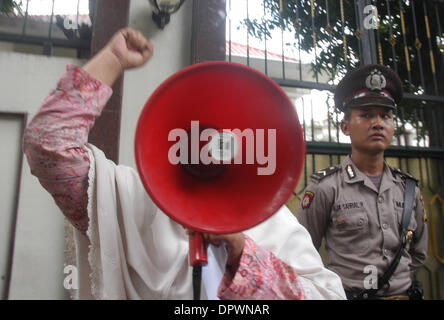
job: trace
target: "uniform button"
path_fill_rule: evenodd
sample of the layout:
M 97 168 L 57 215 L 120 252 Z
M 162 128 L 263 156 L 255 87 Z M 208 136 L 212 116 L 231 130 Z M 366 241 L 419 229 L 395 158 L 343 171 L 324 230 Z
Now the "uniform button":
M 361 217 L 358 222 L 358 226 L 362 226 L 364 223 L 364 218 Z
M 384 249 L 383 252 L 386 257 L 388 254 L 388 250 L 386 249 Z
M 388 229 L 388 225 L 389 224 L 385 223 L 382 225 L 383 229 Z
M 382 196 L 379 196 L 378 199 L 378 203 L 383 203 L 383 201 L 384 201 Z

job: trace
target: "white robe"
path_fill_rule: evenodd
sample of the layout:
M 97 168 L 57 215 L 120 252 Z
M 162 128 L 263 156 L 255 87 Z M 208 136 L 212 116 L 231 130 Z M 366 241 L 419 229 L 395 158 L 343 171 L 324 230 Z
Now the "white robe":
M 182 227 L 157 208 L 146 192 L 136 170 L 126 166 L 116 165 L 105 157 L 102 151 L 92 145 L 88 145 L 90 162 L 88 197 L 88 208 L 89 224 L 87 237 L 75 229 L 74 234 L 79 284 L 75 296 L 79 299 L 192 299 L 192 270 L 188 261 L 188 239 Z M 296 270 L 303 288 L 305 296 L 309 299 L 345 299 L 345 294 L 339 276 L 324 267 L 321 258 L 312 243 L 309 233 L 298 222 L 291 212 L 285 206 L 268 220 L 253 228 L 244 232 L 260 246 L 272 252 Z M 203 282 L 207 282 L 208 297 L 215 297 L 217 287 L 207 281 L 212 272 L 203 273 Z M 206 291 L 202 289 L 202 299 L 207 298 Z

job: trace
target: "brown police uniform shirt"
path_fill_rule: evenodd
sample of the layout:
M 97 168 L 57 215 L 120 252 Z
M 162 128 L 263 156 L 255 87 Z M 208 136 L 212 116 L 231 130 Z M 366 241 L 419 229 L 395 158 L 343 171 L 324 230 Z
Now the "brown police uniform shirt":
M 335 272 L 341 277 L 345 290 L 355 290 L 364 289 L 364 284 L 369 278 L 371 269 L 377 270 L 376 276 L 380 276 L 386 271 L 393 259 L 400 244 L 400 228 L 403 211 L 405 181 L 400 173 L 393 172 L 387 164 L 385 164 L 379 191 L 369 177 L 358 170 L 348 156 L 337 170 L 321 179 L 315 180 L 306 187 L 297 216 L 299 221 L 310 233 L 315 246 L 318 250 L 325 235 L 325 245 L 329 260 L 328 268 Z M 414 271 L 424 263 L 427 253 L 427 232 L 424 209 L 419 188 L 416 186 L 414 205 L 409 228 L 414 231 L 414 238 L 404 251 L 397 269 L 390 279 L 390 288 L 386 290 L 380 290 L 377 295 L 392 295 L 405 294 L 411 283 L 410 272 Z

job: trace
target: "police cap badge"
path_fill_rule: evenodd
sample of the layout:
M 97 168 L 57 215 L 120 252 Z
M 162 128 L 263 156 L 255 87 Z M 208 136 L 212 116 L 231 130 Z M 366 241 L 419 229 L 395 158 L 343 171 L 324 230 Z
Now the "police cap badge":
M 373 64 L 375 65 L 366 65 L 351 71 L 345 75 L 336 88 L 334 98 L 336 107 L 343 112 L 348 108 L 367 106 L 378 106 L 387 107 L 393 110 L 398 106 L 403 94 L 402 83 L 399 77 L 394 71 L 387 67 Z

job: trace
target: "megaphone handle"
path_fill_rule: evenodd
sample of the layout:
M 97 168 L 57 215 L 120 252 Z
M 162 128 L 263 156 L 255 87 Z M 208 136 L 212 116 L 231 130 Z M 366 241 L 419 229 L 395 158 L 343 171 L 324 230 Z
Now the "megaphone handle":
M 207 258 L 207 254 L 205 242 L 202 234 L 198 232 L 194 232 L 193 234 L 189 235 L 189 251 L 190 265 L 194 267 L 199 266 L 203 266 L 207 265 L 208 261 Z
M 202 267 L 200 266 L 193 266 L 193 272 L 192 276 L 193 284 L 193 300 L 200 300 L 201 283 L 202 271 Z

